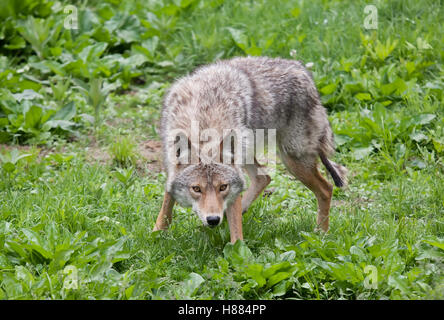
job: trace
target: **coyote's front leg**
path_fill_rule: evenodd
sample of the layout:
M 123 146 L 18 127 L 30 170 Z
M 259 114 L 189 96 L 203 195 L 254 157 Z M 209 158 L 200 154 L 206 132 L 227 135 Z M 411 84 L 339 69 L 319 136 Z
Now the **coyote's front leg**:
M 226 214 L 229 226 L 230 232 L 231 243 L 235 243 L 237 239 L 238 240 L 243 240 L 242 225 L 242 198 L 243 197 L 239 196 L 238 197 L 231 205 L 227 210 Z
M 173 197 L 167 192 L 165 192 L 163 203 L 159 214 L 156 221 L 153 231 L 162 230 L 166 230 L 171 222 L 172 220 L 172 212 L 175 201 Z

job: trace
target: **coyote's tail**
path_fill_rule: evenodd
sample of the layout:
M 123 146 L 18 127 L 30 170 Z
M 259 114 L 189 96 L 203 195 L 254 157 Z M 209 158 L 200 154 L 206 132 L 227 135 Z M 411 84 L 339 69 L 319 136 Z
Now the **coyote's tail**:
M 330 160 L 329 160 L 323 152 L 318 153 L 322 162 L 333 179 L 334 182 L 337 187 L 345 187 L 347 184 L 347 175 L 348 171 L 345 167 Z

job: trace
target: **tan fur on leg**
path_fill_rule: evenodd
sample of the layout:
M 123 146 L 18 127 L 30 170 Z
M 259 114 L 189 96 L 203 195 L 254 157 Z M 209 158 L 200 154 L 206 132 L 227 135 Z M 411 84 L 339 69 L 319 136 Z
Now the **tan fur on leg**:
M 288 155 L 281 156 L 282 160 L 291 173 L 306 186 L 313 191 L 317 199 L 318 205 L 318 209 L 317 224 L 320 229 L 326 232 L 329 227 L 329 213 L 333 187 L 327 180 L 325 180 L 318 170 L 316 160 L 304 162 L 303 161 L 294 159 Z
M 231 243 L 235 243 L 238 240 L 243 240 L 242 225 L 242 198 L 240 195 L 232 204 L 227 210 L 226 213 L 230 231 L 230 235 Z
M 175 201 L 171 195 L 167 192 L 165 192 L 163 203 L 159 214 L 156 221 L 153 231 L 162 230 L 166 230 L 171 222 L 172 220 L 172 212 Z

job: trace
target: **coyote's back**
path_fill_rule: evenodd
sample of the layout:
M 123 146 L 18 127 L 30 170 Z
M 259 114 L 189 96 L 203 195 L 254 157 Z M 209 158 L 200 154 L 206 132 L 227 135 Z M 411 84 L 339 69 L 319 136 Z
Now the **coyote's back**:
M 199 122 L 200 129 L 213 128 L 220 131 L 225 128 L 276 129 L 279 146 L 283 151 L 299 157 L 307 155 L 318 155 L 320 151 L 327 156 L 334 151 L 333 135 L 325 111 L 321 104 L 318 92 L 309 71 L 298 61 L 260 57 L 247 57 L 220 61 L 208 66 L 201 67 L 188 76 L 177 81 L 169 91 L 165 98 L 161 124 L 161 136 L 166 137 L 166 132 L 172 128 L 181 128 L 188 132 L 193 121 Z

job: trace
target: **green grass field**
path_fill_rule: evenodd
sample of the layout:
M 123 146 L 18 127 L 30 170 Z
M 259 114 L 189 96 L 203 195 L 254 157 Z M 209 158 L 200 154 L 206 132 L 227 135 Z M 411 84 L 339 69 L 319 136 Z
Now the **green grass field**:
M 250 1 L 220 0 L 129 1 L 105 0 L 99 1 L 1 0 L 0 11 L 0 299 L 444 299 L 444 19 L 443 1 L 326 1 Z M 230 245 L 227 222 L 214 229 L 204 228 L 193 211 L 176 206 L 172 227 L 166 232 L 151 232 L 163 198 L 165 176 L 161 169 L 157 129 L 162 96 L 173 80 L 200 65 L 219 59 L 247 55 L 264 55 L 313 62 L 312 71 L 336 137 L 337 153 L 334 159 L 350 169 L 349 188 L 334 190 L 329 233 L 315 232 L 316 198 L 278 164 L 267 197 L 261 197 L 243 217 L 245 241 Z M 377 29 L 365 29 L 369 16 L 366 5 L 377 8 Z

